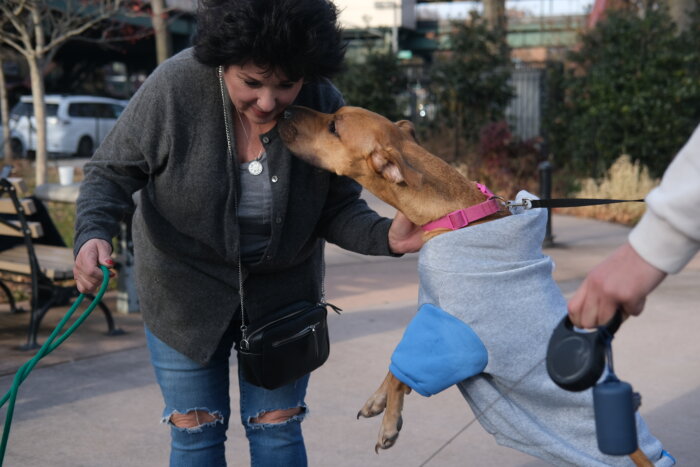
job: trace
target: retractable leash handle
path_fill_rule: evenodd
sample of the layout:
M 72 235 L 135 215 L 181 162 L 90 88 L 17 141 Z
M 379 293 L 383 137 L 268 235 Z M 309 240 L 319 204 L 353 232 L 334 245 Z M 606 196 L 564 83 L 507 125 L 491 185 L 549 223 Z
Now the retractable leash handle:
M 16 373 L 11 387 L 4 396 L 0 400 L 0 409 L 9 401 L 2 436 L 0 443 L 0 467 L 2 467 L 3 464 L 17 396 L 19 387 L 40 360 L 54 350 L 68 338 L 85 320 L 99 303 L 107 289 L 110 277 L 108 268 L 101 265 L 100 267 L 103 273 L 103 280 L 99 290 L 94 299 L 87 308 L 65 332 L 59 336 L 63 328 L 82 302 L 85 296 L 84 294 L 80 294 L 74 303 L 33 358 L 24 364 Z
M 582 391 L 593 387 L 594 410 L 598 448 L 605 454 L 618 456 L 634 454 L 638 449 L 635 413 L 640 401 L 639 395 L 634 393 L 631 385 L 618 379 L 613 370 L 611 342 L 622 321 L 622 312 L 618 309 L 610 322 L 592 332 L 576 331 L 567 314 L 552 333 L 547 350 L 546 365 L 551 379 L 560 387 L 569 391 Z M 604 369 L 608 370 L 606 377 L 602 382 L 598 383 Z
M 622 323 L 622 315 L 618 310 L 610 322 L 594 331 L 576 331 L 568 315 L 564 317 L 554 330 L 548 345 L 546 363 L 547 370 L 551 379 L 560 387 L 569 391 L 583 391 L 595 385 L 602 375 L 605 365 L 606 349 L 605 344 L 606 340 L 610 340 Z

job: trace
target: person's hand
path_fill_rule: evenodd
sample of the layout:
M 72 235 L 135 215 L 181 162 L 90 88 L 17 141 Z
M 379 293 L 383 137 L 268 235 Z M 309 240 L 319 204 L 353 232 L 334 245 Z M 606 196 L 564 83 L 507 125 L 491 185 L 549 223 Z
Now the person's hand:
M 574 325 L 580 328 L 591 328 L 609 323 L 616 309 L 620 308 L 624 315 L 638 315 L 642 312 L 647 295 L 663 281 L 667 274 L 648 263 L 639 255 L 629 243 L 625 243 L 591 271 L 569 301 L 568 306 L 569 317 Z
M 98 290 L 103 280 L 103 272 L 98 265 L 103 265 L 113 269 L 114 263 L 111 258 L 112 248 L 111 244 L 104 240 L 95 238 L 89 240 L 83 244 L 76 257 L 73 272 L 77 287 L 80 293 L 93 294 Z M 110 272 L 110 277 L 114 276 L 114 272 Z
M 398 254 L 418 252 L 424 243 L 422 228 L 412 222 L 401 212 L 398 211 L 392 223 L 388 232 L 388 239 L 390 248 L 393 253 Z

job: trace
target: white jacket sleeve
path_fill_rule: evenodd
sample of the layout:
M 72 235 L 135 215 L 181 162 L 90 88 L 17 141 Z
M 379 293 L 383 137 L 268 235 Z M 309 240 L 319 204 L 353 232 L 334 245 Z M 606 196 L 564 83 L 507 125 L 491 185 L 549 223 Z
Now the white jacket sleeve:
M 640 222 L 631 232 L 629 238 L 630 243 L 643 259 L 659 269 L 669 273 L 677 273 L 690 261 L 700 248 L 700 126 L 698 126 L 691 137 L 666 170 L 659 186 L 650 192 L 646 199 L 647 210 Z

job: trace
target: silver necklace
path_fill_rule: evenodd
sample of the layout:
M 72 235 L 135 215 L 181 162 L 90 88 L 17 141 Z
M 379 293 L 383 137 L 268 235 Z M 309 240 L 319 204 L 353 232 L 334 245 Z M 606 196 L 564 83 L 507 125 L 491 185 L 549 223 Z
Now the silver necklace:
M 249 163 L 248 168 L 248 172 L 252 175 L 256 176 L 261 174 L 263 171 L 263 166 L 260 160 L 261 160 L 264 151 L 264 147 L 262 147 L 257 157 Z M 236 112 L 246 139 L 248 146 L 250 141 L 241 116 L 237 108 Z

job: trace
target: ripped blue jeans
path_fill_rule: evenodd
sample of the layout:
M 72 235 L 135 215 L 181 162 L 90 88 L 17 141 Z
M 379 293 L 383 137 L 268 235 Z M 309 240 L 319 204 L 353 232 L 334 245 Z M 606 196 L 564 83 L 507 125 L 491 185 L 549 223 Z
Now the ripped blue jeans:
M 226 466 L 225 451 L 226 432 L 231 414 L 229 392 L 229 360 L 233 340 L 224 339 L 209 364 L 204 367 L 173 349 L 156 337 L 146 327 L 146 338 L 157 380 L 164 398 L 163 422 L 169 423 L 171 431 L 170 467 L 211 467 Z M 239 372 L 240 414 L 249 444 L 251 463 L 252 467 L 307 466 L 307 460 L 301 427 L 301 423 L 307 410 L 304 400 L 309 378 L 309 374 L 286 386 L 271 391 L 248 383 Z M 209 414 L 214 421 L 207 421 L 190 428 L 182 428 L 174 425 L 170 419 L 173 414 L 186 414 L 194 411 Z M 284 422 L 272 424 L 257 423 L 254 419 L 267 412 L 301 407 L 301 413 L 293 416 Z

